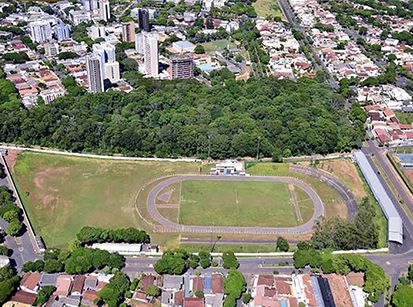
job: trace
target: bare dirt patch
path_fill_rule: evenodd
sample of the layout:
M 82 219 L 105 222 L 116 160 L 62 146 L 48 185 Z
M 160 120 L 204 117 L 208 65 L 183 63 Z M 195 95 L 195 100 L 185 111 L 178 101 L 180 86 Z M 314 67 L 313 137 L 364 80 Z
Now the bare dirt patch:
M 64 176 L 68 176 L 71 168 L 65 167 L 58 167 L 56 168 L 48 168 L 36 174 L 36 175 L 33 179 L 33 183 L 39 192 L 40 200 L 41 205 L 46 208 L 50 209 L 51 205 L 55 204 L 57 200 L 56 192 L 59 192 L 55 189 L 53 189 L 48 185 L 44 183 L 50 178 L 57 175 Z
M 12 170 L 13 172 L 14 168 L 18 154 L 22 151 L 18 150 L 8 150 L 7 155 L 5 157 L 6 162 L 11 172 Z
M 334 159 L 336 160 L 323 161 L 318 164 L 318 167 L 332 174 L 339 179 L 345 184 L 349 187 L 354 194 L 356 198 L 362 198 L 368 195 L 364 188 L 363 182 L 354 164 L 348 159 Z

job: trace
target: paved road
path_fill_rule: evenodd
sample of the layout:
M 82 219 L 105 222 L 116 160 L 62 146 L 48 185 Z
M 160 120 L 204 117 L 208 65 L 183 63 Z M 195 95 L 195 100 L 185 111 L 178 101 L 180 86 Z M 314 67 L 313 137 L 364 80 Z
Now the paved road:
M 235 233 L 239 234 L 243 233 L 248 234 L 275 234 L 298 233 L 306 233 L 312 230 L 316 219 L 324 215 L 324 207 L 320 198 L 313 188 L 306 183 L 296 178 L 288 177 L 262 176 L 221 176 L 199 175 L 179 175 L 165 179 L 157 184 L 149 193 L 147 201 L 147 209 L 153 220 L 161 225 L 155 225 L 155 231 L 164 232 L 199 233 Z M 294 227 L 248 227 L 226 226 L 206 226 L 184 225 L 173 222 L 163 216 L 158 210 L 156 206 L 157 195 L 168 186 L 184 180 L 202 180 L 225 181 L 243 181 L 266 182 L 279 182 L 292 184 L 298 187 L 308 194 L 314 205 L 314 213 L 312 217 L 309 221 L 302 225 Z
M 290 274 L 295 270 L 292 265 L 294 260 L 290 257 L 283 258 L 281 257 L 275 258 L 263 257 L 261 258 L 239 258 L 240 266 L 239 270 L 245 274 L 272 273 L 275 269 L 281 273 Z M 140 257 L 127 257 L 123 271 L 129 275 L 134 276 L 140 272 L 155 273 L 153 266 L 159 258 L 157 257 L 150 258 Z M 227 270 L 220 267 L 212 267 L 210 268 L 202 271 L 204 272 L 226 272 Z M 214 259 L 214 260 L 221 264 L 222 258 L 218 257 Z M 288 261 L 288 265 L 284 264 Z
M 323 70 L 326 74 L 328 83 L 332 88 L 337 89 L 339 88 L 339 83 L 333 77 L 330 72 L 320 59 L 317 53 L 309 42 L 307 36 L 306 29 L 298 22 L 290 4 L 287 0 L 277 0 L 284 14 L 288 21 L 295 29 L 303 34 L 305 43 L 310 47 L 311 54 L 312 54 L 315 61 L 314 64 L 316 69 Z
M 385 190 L 395 205 L 397 211 L 402 219 L 403 223 L 403 243 L 402 245 L 394 243 L 390 244 L 390 252 L 394 254 L 402 254 L 411 251 L 413 248 L 413 225 L 412 223 L 399 203 L 397 197 L 393 194 L 392 190 L 382 176 L 378 176 L 379 179 Z M 373 142 L 369 142 L 367 147 L 363 147 L 362 150 L 366 155 L 367 158 L 373 169 L 376 173 L 380 173 L 377 167 L 372 159 L 371 154 L 375 154 L 374 155 L 378 161 L 400 196 L 403 200 L 409 207 L 413 205 L 411 201 L 410 197 L 405 191 L 406 188 L 402 186 L 399 180 L 395 176 L 395 175 L 390 167 L 391 167 L 381 154 L 383 154 L 382 150 L 377 147 Z
M 13 252 L 10 258 L 11 264 L 16 267 L 17 270 L 20 271 L 24 263 L 24 262 L 31 261 L 35 260 L 39 258 L 37 254 L 35 253 L 28 231 L 26 231 L 19 237 L 5 236 L 5 242 L 6 246 L 13 251 Z M 8 223 L 0 217 L 0 227 L 5 230 L 7 229 Z M 6 177 L 5 179 L 0 180 L 0 186 L 5 186 L 10 189 L 9 183 Z
M 302 166 L 304 165 L 290 164 L 289 170 L 292 172 L 303 174 L 311 177 L 316 178 L 323 182 L 327 184 L 337 191 L 344 200 L 348 210 L 348 216 L 350 219 L 354 218 L 357 212 L 358 206 L 357 202 L 354 195 L 348 187 L 341 181 L 327 172 L 310 167 Z

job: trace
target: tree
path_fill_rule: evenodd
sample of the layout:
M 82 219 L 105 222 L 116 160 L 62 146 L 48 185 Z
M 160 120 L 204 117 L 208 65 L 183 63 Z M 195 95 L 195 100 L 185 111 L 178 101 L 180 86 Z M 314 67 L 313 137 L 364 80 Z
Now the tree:
M 204 298 L 204 292 L 202 291 L 195 291 L 195 296 L 198 298 Z
M 23 265 L 23 269 L 22 267 L 23 272 L 42 272 L 44 269 L 44 262 L 41 260 L 37 260 L 33 262 L 31 261 L 25 262 Z
M 199 259 L 200 257 L 199 263 L 202 268 L 207 268 L 211 266 L 211 258 L 212 258 L 210 253 L 205 251 L 201 251 L 200 253 L 199 251 Z
M 232 296 L 231 295 L 227 295 L 224 300 L 223 306 L 226 307 L 235 307 L 236 305 L 236 299 Z
M 161 290 L 161 289 L 154 285 L 150 285 L 145 292 L 146 294 L 146 295 L 154 297 L 158 297 L 160 296 L 162 291 Z
M 392 306 L 399 307 L 408 307 L 413 306 L 413 288 L 409 285 L 398 284 L 395 291 L 392 296 L 391 303 L 392 301 Z
M 44 267 L 44 271 L 47 273 L 51 273 L 62 272 L 64 267 L 63 263 L 58 260 L 52 259 L 47 259 L 49 260 L 45 260 Z
M 246 289 L 246 282 L 244 277 L 242 273 L 233 268 L 231 269 L 230 269 L 226 278 L 224 281 L 224 291 L 226 295 L 231 296 L 236 299 L 240 298 L 243 292 L 244 293 Z
M 397 60 L 397 58 L 395 54 L 392 53 L 388 55 L 387 58 L 389 62 L 393 62 Z
M 289 248 L 289 246 L 288 242 L 285 238 L 281 237 L 279 237 L 277 238 L 276 249 L 282 252 L 288 252 Z
M 130 286 L 130 282 L 128 277 L 125 273 L 118 271 L 110 280 L 108 284 L 103 287 L 101 291 L 98 292 L 98 296 L 99 300 L 104 302 L 110 307 L 116 307 L 120 305 L 124 300 L 126 292 L 128 291 Z
M 56 289 L 57 288 L 51 285 L 46 285 L 45 287 L 44 285 L 38 293 L 36 299 L 34 303 L 35 306 L 43 306 L 49 299 L 51 295 L 55 292 Z
M 186 253 L 182 253 L 181 251 L 170 251 L 163 254 L 162 258 L 155 263 L 154 268 L 157 273 L 162 275 L 165 274 L 178 275 L 182 275 L 188 269 L 189 265 L 188 260 L 187 262 L 188 256 Z
M 252 297 L 250 293 L 244 293 L 242 299 L 243 303 L 247 305 L 250 301 L 251 301 Z
M 10 222 L 14 220 L 18 220 L 19 216 L 19 211 L 17 210 L 10 210 L 6 212 L 5 212 L 3 216 L 4 219 L 8 222 Z
M 18 236 L 21 232 L 23 229 L 23 224 L 17 219 L 13 219 L 9 224 L 6 231 L 8 235 L 13 236 Z
M 226 269 L 231 269 L 231 268 L 235 269 L 239 267 L 239 263 L 233 252 L 225 252 L 222 257 L 223 261 L 223 267 Z
M 198 54 L 204 54 L 205 52 L 205 50 L 203 46 L 201 45 L 197 45 L 194 50 L 195 53 Z

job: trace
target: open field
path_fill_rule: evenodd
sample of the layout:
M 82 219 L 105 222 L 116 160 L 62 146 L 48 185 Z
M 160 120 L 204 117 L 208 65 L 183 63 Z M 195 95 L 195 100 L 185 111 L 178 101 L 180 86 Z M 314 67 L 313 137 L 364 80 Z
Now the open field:
M 345 218 L 347 217 L 347 208 L 344 201 L 338 193 L 332 188 L 325 183 L 321 182 L 317 179 L 306 176 L 299 174 L 288 172 L 289 164 L 283 163 L 250 163 L 246 173 L 253 175 L 282 176 L 289 176 L 301 179 L 305 182 L 311 185 L 322 199 L 324 204 L 325 210 L 325 216 L 328 218 L 340 217 Z
M 250 175 L 255 175 L 259 174 L 264 175 L 287 175 L 299 178 L 311 185 L 322 198 L 325 208 L 325 214 L 326 218 L 332 218 L 336 217 L 347 218 L 347 209 L 343 200 L 335 190 L 326 184 L 319 181 L 319 180 L 299 174 L 293 174 L 288 172 L 288 164 L 282 163 L 251 163 L 247 171 Z M 349 187 L 357 197 L 366 195 L 376 206 L 376 223 L 380 226 L 379 237 L 379 247 L 387 247 L 387 221 L 374 197 L 369 189 L 358 168 L 348 159 L 344 159 L 345 162 L 336 163 L 335 160 L 323 161 L 324 167 L 329 168 L 329 171 L 344 183 L 349 186 Z M 354 185 L 349 181 L 354 180 L 361 182 L 360 187 L 354 190 Z M 351 166 L 349 165 L 343 166 L 342 163 L 351 164 Z
M 271 227 L 290 226 L 295 226 L 307 221 L 312 217 L 313 210 L 305 210 L 305 216 L 303 216 L 303 222 L 297 222 L 293 205 L 291 200 L 291 196 L 287 184 L 270 182 L 238 182 L 190 181 L 182 181 L 182 186 L 180 208 L 180 223 L 190 225 L 203 225 L 208 226 L 212 225 L 229 226 L 267 226 Z M 310 198 L 303 192 L 304 195 L 300 194 L 304 200 Z
M 314 166 L 327 172 L 333 175 L 342 181 L 353 193 L 356 198 L 360 200 L 364 197 L 368 196 L 368 193 L 363 185 L 363 181 L 359 174 L 356 166 L 348 159 L 333 159 L 335 160 L 318 161 Z
M 144 213 L 140 217 L 135 210 L 135 201 L 140 208 L 145 207 L 148 193 L 156 183 L 156 179 L 164 176 L 181 173 L 207 173 L 211 165 L 203 165 L 201 170 L 199 163 L 148 162 L 122 161 L 82 158 L 30 152 L 22 152 L 15 163 L 11 160 L 12 172 L 31 221 L 37 233 L 43 236 L 48 247 L 62 247 L 68 244 L 82 226 L 89 225 L 118 228 L 131 226 L 144 229 L 151 235 L 152 241 L 166 248 L 177 248 L 181 237 L 194 238 L 209 238 L 212 234 L 174 233 L 154 233 L 151 226 L 144 221 L 149 217 Z M 288 172 L 288 164 L 261 163 L 252 166 L 247 172 L 258 175 L 285 175 L 298 177 L 311 184 L 319 194 L 326 206 L 327 217 L 341 216 L 345 209 L 344 203 L 329 186 L 314 179 Z M 274 236 L 261 235 L 223 234 L 222 240 L 275 240 Z M 296 193 L 299 200 L 301 215 L 311 215 L 313 208 L 311 203 L 304 199 L 305 193 L 297 188 Z M 180 185 L 176 185 L 167 202 L 158 201 L 158 205 L 172 205 L 179 200 Z M 159 208 L 161 213 L 172 220 L 178 221 L 179 211 L 173 207 Z M 285 235 L 288 239 L 299 240 L 308 239 L 311 234 L 298 236 Z M 232 246 L 235 251 L 243 251 L 242 245 Z M 258 250 L 268 250 L 258 244 Z
M 280 17 L 284 20 L 284 17 L 280 8 L 277 0 L 258 0 L 252 4 L 258 16 L 261 17 L 265 18 L 268 16 L 276 17 Z
M 23 201 L 36 232 L 43 236 L 47 246 L 61 246 L 74 239 L 76 234 L 82 226 L 89 225 L 108 227 L 126 227 L 130 226 L 148 229 L 147 225 L 139 218 L 135 211 L 134 204 L 136 194 L 141 187 L 151 180 L 165 175 L 177 173 L 198 173 L 200 164 L 192 163 L 134 162 L 90 159 L 25 152 L 18 156 L 13 172 L 19 190 L 23 198 Z
M 222 40 L 218 40 L 204 43 L 202 45 L 207 53 L 216 52 L 221 52 L 226 48 L 230 49 L 236 47 L 236 45 L 228 40 L 224 39 L 220 39 Z

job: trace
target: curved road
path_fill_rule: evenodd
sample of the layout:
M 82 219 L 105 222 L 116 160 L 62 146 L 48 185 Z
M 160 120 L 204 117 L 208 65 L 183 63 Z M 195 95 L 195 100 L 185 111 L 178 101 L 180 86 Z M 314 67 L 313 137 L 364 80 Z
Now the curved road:
M 356 214 L 358 209 L 358 205 L 354 195 L 348 187 L 341 181 L 332 175 L 324 171 L 310 167 L 305 166 L 296 164 L 290 164 L 289 170 L 292 172 L 303 174 L 307 176 L 319 179 L 320 181 L 324 182 L 338 192 L 339 194 L 344 200 L 348 210 L 348 215 L 349 219 L 354 218 Z
M 324 215 L 324 207 L 322 201 L 314 189 L 304 182 L 298 179 L 290 177 L 260 176 L 248 176 L 244 177 L 238 176 L 221 176 L 199 175 L 178 175 L 167 179 L 157 184 L 149 193 L 147 201 L 147 209 L 153 220 L 161 225 L 154 225 L 155 231 L 163 232 L 218 233 L 227 233 L 266 234 L 306 233 L 312 230 L 316 219 Z M 156 200 L 157 196 L 163 189 L 172 184 L 179 182 L 184 180 L 202 180 L 225 181 L 243 181 L 266 182 L 280 182 L 294 185 L 298 187 L 308 194 L 314 205 L 314 213 L 311 219 L 303 225 L 292 227 L 259 227 L 225 226 L 208 226 L 184 225 L 173 222 L 161 215 L 156 206 Z

